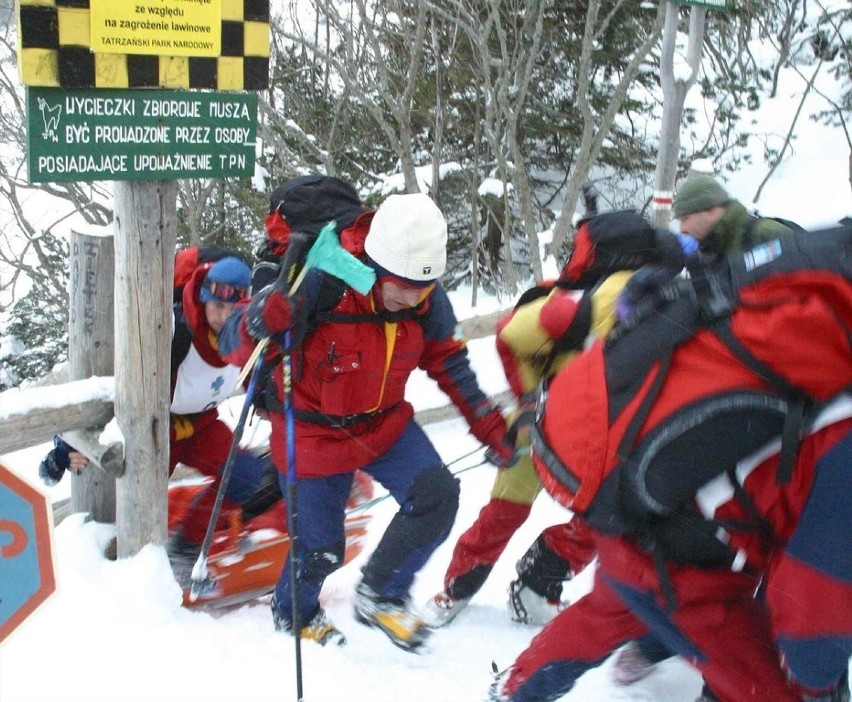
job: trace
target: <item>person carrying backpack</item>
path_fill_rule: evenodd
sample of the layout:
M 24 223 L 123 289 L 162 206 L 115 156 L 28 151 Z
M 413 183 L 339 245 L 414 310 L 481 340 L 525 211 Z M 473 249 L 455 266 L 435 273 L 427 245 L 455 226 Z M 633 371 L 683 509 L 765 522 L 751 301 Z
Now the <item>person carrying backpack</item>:
M 510 387 L 520 406 L 513 426 L 528 429 L 534 418 L 537 385 L 560 370 L 594 339 L 607 337 L 616 319 L 616 303 L 624 287 L 637 268 L 647 265 L 668 280 L 683 268 L 684 252 L 673 234 L 656 230 L 636 212 L 627 210 L 599 214 L 587 203 L 587 209 L 596 213 L 581 220 L 575 240 L 575 250 L 557 281 L 546 282 L 525 292 L 513 310 L 497 321 L 496 346 Z M 444 578 L 444 588 L 425 604 L 425 613 L 431 626 L 444 626 L 454 619 L 470 602 L 474 594 L 481 588 L 511 538 L 527 519 L 542 487 L 529 456 L 523 454 L 515 466 L 496 475 L 489 500 L 474 523 L 457 541 Z M 517 563 L 517 577 L 509 585 L 508 610 L 513 620 L 527 624 L 544 625 L 560 612 L 563 583 L 581 571 L 596 555 L 593 537 L 580 518 L 544 529 Z M 529 446 L 528 436 L 520 438 L 520 445 Z
M 690 177 L 679 186 L 674 203 L 674 213 L 680 222 L 679 240 L 685 256 L 697 254 L 702 261 L 709 262 L 793 232 L 791 227 L 775 219 L 754 217 L 711 176 L 698 174 Z M 544 530 L 518 562 L 517 570 L 518 576 L 510 585 L 509 608 L 516 620 L 545 624 L 562 607 L 555 595 L 561 591 L 561 580 L 567 580 L 588 562 L 594 553 L 591 536 L 583 526 L 582 520 L 573 519 L 565 524 L 552 526 Z M 617 655 L 612 674 L 619 684 L 630 684 L 647 676 L 656 664 L 670 655 L 651 635 L 632 642 Z M 619 312 L 626 315 L 636 296 L 641 296 L 643 286 L 640 276 L 646 276 L 651 288 L 656 284 L 652 271 L 639 273 L 619 302 Z M 589 277 L 582 249 L 574 254 L 567 267 L 575 271 L 575 277 Z M 707 686 L 698 702 L 714 702 L 715 698 Z
M 695 174 L 686 179 L 677 189 L 673 205 L 673 213 L 679 222 L 681 242 L 686 253 L 696 254 L 706 263 L 717 261 L 725 256 L 749 249 L 758 244 L 793 233 L 795 225 L 775 218 L 762 218 L 751 215 L 741 203 L 733 198 L 711 175 Z M 617 655 L 614 670 L 615 679 L 629 683 L 646 677 L 656 664 L 667 657 L 665 649 L 648 636 L 629 645 Z M 697 702 L 716 702 L 712 692 L 705 687 L 703 695 Z
M 849 346 L 852 303 L 848 252 L 852 230 L 839 229 L 770 241 L 672 289 L 647 316 L 581 354 L 550 385 L 544 411 L 532 434 L 536 467 L 549 493 L 592 525 L 601 563 L 591 592 L 556 617 L 491 687 L 491 699 L 502 702 L 554 700 L 570 690 L 580 675 L 603 662 L 615 648 L 650 631 L 671 650 L 698 666 L 719 700 L 846 701 L 849 697 L 847 678 L 852 627 L 852 580 L 847 557 L 852 521 L 838 501 L 850 492 L 852 448 L 852 357 Z M 754 597 L 762 581 L 764 597 Z
M 184 589 L 188 586 L 192 568 L 199 554 L 218 487 L 218 475 L 228 455 L 234 433 L 218 416 L 218 407 L 233 391 L 240 369 L 224 360 L 218 351 L 218 334 L 237 301 L 247 296 L 251 272 L 247 264 L 231 252 L 214 247 L 208 249 L 193 248 L 177 252 L 175 268 L 175 297 L 171 351 L 169 476 L 180 462 L 193 468 L 214 480 L 189 507 L 176 530 L 170 534 L 166 549 L 177 581 Z M 267 461 L 241 449 L 236 456 L 222 519 L 240 503 L 255 499 L 255 489 L 262 484 Z M 39 473 L 48 485 L 57 484 L 67 468 L 76 473 L 86 468 L 88 460 L 59 437 L 54 438 L 54 447 L 41 463 Z M 268 507 L 273 500 L 264 500 L 264 507 Z
M 361 261 L 375 273 L 375 283 L 363 294 L 337 277 L 310 267 L 297 290 L 280 277 L 237 307 L 223 329 L 220 344 L 227 360 L 245 364 L 257 340 L 271 338 L 274 351 L 291 354 L 292 376 L 285 361 L 272 371 L 278 409 L 271 407 L 271 449 L 285 495 L 298 494 L 298 610 L 294 612 L 290 559 L 284 569 L 271 603 L 274 628 L 322 643 L 345 643 L 345 637 L 328 618 L 319 600 L 323 581 L 343 563 L 345 503 L 356 469 L 361 469 L 386 488 L 400 507 L 365 566 L 353 600 L 356 620 L 385 633 L 394 644 L 407 651 L 417 651 L 426 640 L 430 630 L 410 606 L 409 590 L 416 574 L 449 533 L 458 508 L 459 485 L 413 417 L 413 407 L 404 397 L 407 380 L 416 367 L 424 370 L 451 399 L 469 423 L 472 434 L 491 449 L 495 461 L 508 468 L 517 456 L 501 412 L 483 393 L 472 370 L 451 304 L 439 280 L 446 267 L 447 224 L 441 211 L 425 193 L 390 195 L 375 212 L 363 243 Z M 294 450 L 294 485 L 289 484 L 288 448 Z M 291 403 L 294 434 L 287 435 L 287 404 Z M 286 336 L 295 337 L 285 349 Z M 327 290 L 338 290 L 330 299 Z
M 180 462 L 193 468 L 214 480 L 190 506 L 180 524 L 169 537 L 167 551 L 176 578 L 182 587 L 186 587 L 205 535 L 218 488 L 218 475 L 227 458 L 233 438 L 233 431 L 219 418 L 218 407 L 233 391 L 241 368 L 225 361 L 219 350 L 218 337 L 224 323 L 236 303 L 247 296 L 252 272 L 243 259 L 227 254 L 215 261 L 197 262 L 186 283 L 176 288 L 180 299 L 174 307 L 170 417 L 169 476 Z M 249 452 L 241 451 L 229 484 L 230 493 L 251 494 L 251 486 L 261 483 L 265 462 L 254 458 Z M 221 520 L 238 505 L 226 499 Z M 185 259 L 179 252 L 176 270 Z
M 772 218 L 759 218 L 752 216 L 740 202 L 732 198 L 712 175 L 696 174 L 689 177 L 678 187 L 673 204 L 673 215 L 679 222 L 681 232 L 692 237 L 698 242 L 699 250 L 705 260 L 711 261 L 732 253 L 748 249 L 758 244 L 793 232 L 791 228 Z

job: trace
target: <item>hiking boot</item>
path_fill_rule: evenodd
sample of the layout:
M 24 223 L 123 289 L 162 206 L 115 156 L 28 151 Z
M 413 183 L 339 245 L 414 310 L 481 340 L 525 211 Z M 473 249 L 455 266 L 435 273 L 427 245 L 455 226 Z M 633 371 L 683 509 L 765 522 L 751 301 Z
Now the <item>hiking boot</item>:
M 647 677 L 654 669 L 656 664 L 647 658 L 635 641 L 629 641 L 616 655 L 612 668 L 612 679 L 617 685 L 624 686 L 633 684 Z M 696 701 L 697 702 L 704 702 L 704 695 Z M 714 700 L 710 696 L 707 700 Z
M 435 628 L 441 627 L 451 622 L 462 610 L 466 608 L 472 598 L 455 599 L 449 595 L 445 590 L 438 593 L 424 605 L 423 618 L 428 626 Z
M 166 546 L 166 552 L 176 581 L 185 590 L 190 587 L 192 571 L 201 551 L 201 544 L 193 542 L 187 539 L 182 530 L 178 529 L 169 537 Z
M 346 637 L 330 622 L 323 608 L 318 607 L 315 613 L 301 629 L 300 639 L 313 641 L 322 646 L 332 643 L 342 647 L 346 642 Z M 284 631 L 293 635 L 293 624 L 291 620 L 284 617 L 281 613 L 274 595 L 271 602 L 271 608 L 274 627 L 276 631 Z
M 407 651 L 415 651 L 420 648 L 432 632 L 421 618 L 407 609 L 408 601 L 401 598 L 381 598 L 369 587 L 361 583 L 356 589 L 355 596 L 353 601 L 356 620 L 365 625 L 380 629 L 397 646 Z
M 808 695 L 802 695 L 803 702 L 850 702 L 850 696 L 848 668 L 841 677 L 836 687 L 830 692 L 823 695 L 814 696 Z
M 518 579 L 511 582 L 509 588 L 508 610 L 512 620 L 520 623 L 540 626 L 548 623 L 562 610 L 562 601 L 548 599 L 537 593 Z

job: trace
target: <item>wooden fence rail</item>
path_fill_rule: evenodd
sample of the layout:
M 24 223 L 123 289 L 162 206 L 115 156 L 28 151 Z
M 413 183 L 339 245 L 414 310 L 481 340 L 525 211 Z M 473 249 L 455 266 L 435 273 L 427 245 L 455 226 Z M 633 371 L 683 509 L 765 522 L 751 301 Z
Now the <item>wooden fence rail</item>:
M 124 471 L 116 457 L 114 443 L 106 446 L 98 444 L 97 434 L 115 415 L 110 391 L 101 389 L 94 398 L 90 380 L 80 380 L 62 384 L 21 390 L 15 389 L 0 394 L 0 455 L 50 441 L 55 434 L 61 434 L 70 443 L 88 456 L 92 462 L 116 478 Z M 493 334 L 500 312 L 463 320 L 462 327 L 467 339 L 481 338 Z M 455 412 L 451 405 L 418 411 L 416 418 L 422 425 L 454 416 Z M 498 400 L 505 401 L 509 395 L 502 393 Z

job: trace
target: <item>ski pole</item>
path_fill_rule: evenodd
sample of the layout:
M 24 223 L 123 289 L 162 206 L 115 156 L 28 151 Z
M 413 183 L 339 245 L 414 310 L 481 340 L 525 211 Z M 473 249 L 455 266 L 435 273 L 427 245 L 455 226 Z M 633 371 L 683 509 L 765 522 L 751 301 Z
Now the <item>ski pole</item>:
M 190 601 L 194 602 L 205 590 L 208 584 L 207 562 L 216 526 L 221 509 L 237 450 L 242 437 L 248 414 L 252 404 L 261 367 L 264 360 L 263 356 L 258 356 L 254 367 L 238 422 L 234 429 L 232 441 L 226 461 L 219 478 L 220 481 L 216 497 L 199 556 L 193 567 L 190 580 Z
M 301 651 L 301 625 L 298 571 L 300 564 L 297 552 L 299 543 L 297 527 L 298 517 L 295 460 L 294 413 L 292 398 L 292 358 L 290 350 L 291 340 L 291 332 L 288 328 L 284 336 L 285 351 L 282 359 L 284 412 L 285 412 L 287 461 L 287 524 L 290 540 L 289 556 L 290 564 L 291 605 L 295 646 L 297 702 L 303 702 L 303 689 Z

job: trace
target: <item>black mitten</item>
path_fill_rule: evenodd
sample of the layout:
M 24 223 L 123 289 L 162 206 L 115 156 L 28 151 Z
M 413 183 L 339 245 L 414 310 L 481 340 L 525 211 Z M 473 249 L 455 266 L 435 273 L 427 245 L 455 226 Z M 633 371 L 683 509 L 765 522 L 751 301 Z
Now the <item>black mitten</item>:
M 44 458 L 39 467 L 39 476 L 47 486 L 51 487 L 59 483 L 65 472 L 70 466 L 70 455 L 71 447 L 58 436 L 54 436 L 54 447 Z

